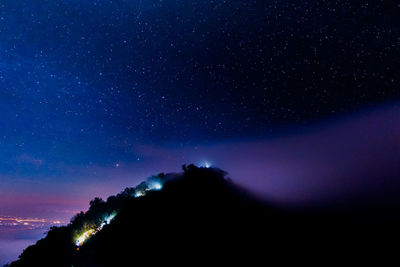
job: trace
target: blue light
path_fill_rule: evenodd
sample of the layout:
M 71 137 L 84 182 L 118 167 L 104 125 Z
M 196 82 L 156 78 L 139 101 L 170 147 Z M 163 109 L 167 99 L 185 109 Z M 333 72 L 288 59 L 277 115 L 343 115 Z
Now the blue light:
M 210 168 L 212 166 L 210 162 L 208 161 L 203 161 L 200 165 L 200 167 Z

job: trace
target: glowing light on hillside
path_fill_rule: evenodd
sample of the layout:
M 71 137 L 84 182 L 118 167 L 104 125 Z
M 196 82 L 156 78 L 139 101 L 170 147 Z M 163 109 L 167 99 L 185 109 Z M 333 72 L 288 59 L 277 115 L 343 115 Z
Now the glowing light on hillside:
M 137 191 L 134 193 L 134 197 L 136 198 L 141 197 L 145 195 L 144 191 Z
M 94 229 L 90 229 L 79 236 L 75 243 L 77 247 L 78 246 L 81 246 L 89 237 L 95 233 L 95 230 Z
M 141 184 L 135 188 L 134 197 L 136 198 L 145 196 L 148 191 L 157 191 L 162 189 L 163 187 L 163 185 L 161 181 L 157 179 L 153 179 L 149 178 L 147 182 Z
M 212 165 L 209 161 L 203 161 L 200 165 L 200 167 L 210 168 Z
M 145 196 L 148 191 L 157 191 L 162 189 L 163 185 L 160 179 L 152 177 L 148 179 L 148 181 L 143 183 L 136 187 L 133 196 L 136 198 L 140 197 Z M 78 248 L 89 238 L 93 235 L 102 230 L 104 226 L 110 223 L 114 218 L 117 214 L 118 213 L 114 211 L 114 212 L 104 218 L 102 223 L 95 228 L 91 229 L 88 230 L 83 233 L 76 239 L 75 243 Z
M 106 216 L 105 222 L 106 220 L 106 224 L 109 224 L 114 218 L 117 214 L 118 213 L 114 212 L 112 214 L 107 217 Z
M 162 188 L 162 186 L 161 182 L 157 181 L 153 181 L 149 183 L 149 190 L 161 190 Z
M 104 218 L 104 222 L 102 223 L 98 227 L 94 229 L 90 229 L 81 234 L 76 240 L 75 242 L 76 246 L 80 246 L 90 237 L 103 229 L 103 227 L 111 222 L 117 214 L 115 211 L 108 216 Z

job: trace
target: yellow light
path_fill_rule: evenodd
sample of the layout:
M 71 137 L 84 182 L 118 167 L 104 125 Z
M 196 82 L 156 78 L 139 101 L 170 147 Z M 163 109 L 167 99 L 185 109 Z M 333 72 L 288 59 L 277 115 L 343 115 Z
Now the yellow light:
M 80 246 L 90 237 L 98 232 L 102 230 L 102 229 L 105 225 L 110 223 L 114 218 L 117 214 L 117 212 L 115 211 L 110 214 L 110 215 L 106 217 L 104 222 L 100 224 L 97 228 L 93 228 L 88 230 L 83 233 L 76 239 L 75 244 L 75 245 L 79 247 Z
M 93 229 L 91 229 L 85 232 L 80 236 L 78 238 L 75 243 L 77 246 L 81 246 L 91 235 L 95 233 L 95 230 Z

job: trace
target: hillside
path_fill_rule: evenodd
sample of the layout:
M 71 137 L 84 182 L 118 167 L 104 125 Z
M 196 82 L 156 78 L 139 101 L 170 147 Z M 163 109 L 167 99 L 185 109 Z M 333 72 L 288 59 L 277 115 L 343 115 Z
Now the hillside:
M 52 228 L 45 238 L 24 250 L 18 261 L 12 263 L 10 267 L 30 266 L 133 266 L 145 263 L 177 263 L 187 258 L 200 261 L 215 259 L 226 261 L 229 255 L 229 260 L 262 258 L 266 252 L 275 255 L 296 248 L 300 251 L 305 251 L 309 244 L 316 250 L 334 246 L 335 242 L 344 237 L 351 237 L 359 243 L 363 239 L 354 239 L 363 231 L 363 227 L 337 217 L 318 214 L 285 212 L 258 201 L 245 191 L 231 182 L 224 171 L 214 168 L 200 168 L 190 165 L 183 166 L 184 172 L 179 174 L 161 174 L 152 177 L 134 188 L 127 188 L 116 196 L 111 196 L 105 201 L 97 198 L 90 202 L 89 210 L 76 215 L 67 226 Z M 369 239 L 373 236 L 369 230 Z

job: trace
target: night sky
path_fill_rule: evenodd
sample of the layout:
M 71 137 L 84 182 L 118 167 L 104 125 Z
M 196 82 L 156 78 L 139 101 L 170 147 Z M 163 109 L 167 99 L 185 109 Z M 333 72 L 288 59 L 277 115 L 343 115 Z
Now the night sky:
M 400 151 L 399 24 L 395 22 L 400 10 L 395 1 L 323 0 L 283 0 L 279 1 L 199 0 L 6 0 L 0 2 L 0 215 L 27 216 L 67 219 L 76 212 L 87 207 L 89 200 L 96 196 L 106 197 L 136 184 L 151 174 L 179 170 L 181 165 L 187 163 L 203 164 L 209 162 L 228 171 L 235 180 L 256 191 L 266 198 L 280 202 L 309 203 L 346 196 L 350 199 L 375 187 L 377 176 L 383 176 L 386 185 L 399 175 Z M 382 186 L 382 192 L 386 194 L 389 187 Z

